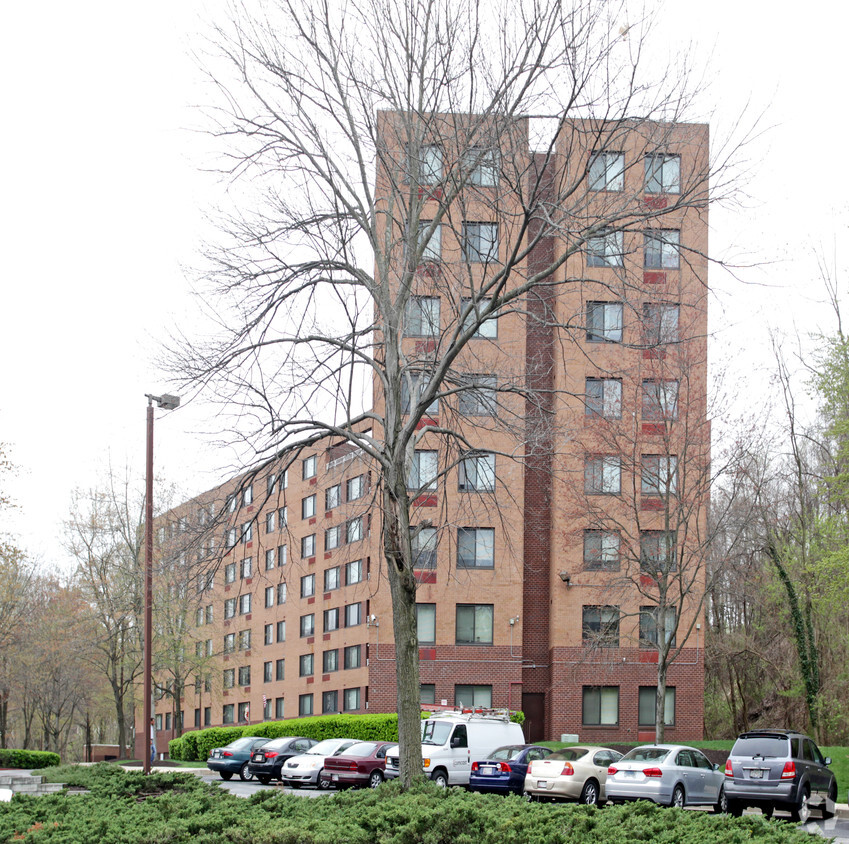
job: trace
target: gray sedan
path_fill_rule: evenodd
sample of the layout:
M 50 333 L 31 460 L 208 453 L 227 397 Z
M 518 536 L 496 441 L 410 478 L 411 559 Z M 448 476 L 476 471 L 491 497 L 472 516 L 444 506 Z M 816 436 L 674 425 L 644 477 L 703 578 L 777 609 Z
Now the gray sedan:
M 698 749 L 684 746 L 663 744 L 636 747 L 608 768 L 606 791 L 608 799 L 615 803 L 641 799 L 649 800 L 659 804 L 681 808 L 691 805 L 711 805 L 717 813 L 728 811 L 724 788 L 724 774 Z

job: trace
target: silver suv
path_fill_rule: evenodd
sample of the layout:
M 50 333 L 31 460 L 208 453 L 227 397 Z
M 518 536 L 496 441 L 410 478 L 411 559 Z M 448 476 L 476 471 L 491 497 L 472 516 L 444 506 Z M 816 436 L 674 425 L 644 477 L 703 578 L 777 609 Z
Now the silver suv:
M 725 790 L 730 814 L 739 816 L 747 806 L 758 807 L 769 818 L 775 809 L 789 811 L 794 822 L 806 822 L 812 808 L 819 808 L 824 819 L 834 817 L 837 793 L 836 778 L 827 766 L 832 762 L 829 758 L 824 758 L 812 739 L 795 731 L 775 729 L 745 732 L 737 738 L 725 766 Z

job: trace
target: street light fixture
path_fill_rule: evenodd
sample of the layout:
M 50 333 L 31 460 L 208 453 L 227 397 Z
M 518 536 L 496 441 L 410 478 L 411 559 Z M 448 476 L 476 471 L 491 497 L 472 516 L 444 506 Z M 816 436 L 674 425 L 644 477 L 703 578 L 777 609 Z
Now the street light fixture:
M 154 401 L 160 409 L 173 410 L 180 406 L 180 397 L 171 395 L 154 396 L 146 393 L 148 401 L 147 414 L 145 516 L 145 576 L 144 599 L 144 671 L 143 696 L 144 704 L 143 727 L 145 738 L 145 752 L 143 758 L 143 772 L 149 775 L 151 764 L 151 732 L 150 723 L 152 716 L 152 605 L 153 601 L 152 584 L 153 532 L 153 453 Z

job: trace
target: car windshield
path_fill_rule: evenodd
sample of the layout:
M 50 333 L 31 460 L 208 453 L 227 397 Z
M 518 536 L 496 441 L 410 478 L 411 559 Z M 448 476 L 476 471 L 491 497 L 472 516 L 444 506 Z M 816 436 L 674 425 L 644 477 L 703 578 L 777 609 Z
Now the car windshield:
M 447 741 L 451 732 L 453 724 L 435 721 L 425 721 L 422 725 L 422 744 L 444 745 Z
M 650 747 L 639 747 L 630 751 L 622 757 L 622 761 L 636 761 L 640 762 L 655 761 L 659 761 L 665 758 L 670 752 L 670 748 Z
M 546 758 L 556 761 L 575 761 L 587 754 L 587 748 L 579 747 L 572 747 L 570 748 L 565 748 L 552 753 Z
M 507 746 L 496 749 L 486 758 L 493 760 L 511 760 L 520 754 L 524 748 L 523 746 Z
M 377 746 L 375 742 L 363 742 L 352 745 L 344 751 L 344 756 L 359 757 L 366 757 L 372 754 Z
M 736 756 L 754 757 L 759 756 L 763 758 L 770 757 L 783 757 L 788 756 L 788 740 L 784 737 L 776 737 L 757 736 L 753 737 L 739 738 L 734 744 L 731 755 Z

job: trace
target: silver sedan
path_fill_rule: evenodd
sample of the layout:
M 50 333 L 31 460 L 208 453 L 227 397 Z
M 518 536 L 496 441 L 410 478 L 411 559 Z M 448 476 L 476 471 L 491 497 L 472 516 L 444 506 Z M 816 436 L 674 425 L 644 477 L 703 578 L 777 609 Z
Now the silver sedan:
M 727 801 L 724 790 L 724 773 L 698 749 L 684 746 L 663 744 L 636 747 L 608 768 L 606 791 L 608 799 L 615 803 L 640 799 L 650 800 L 658 804 L 682 808 L 691 805 L 711 805 L 716 812 L 727 812 Z

